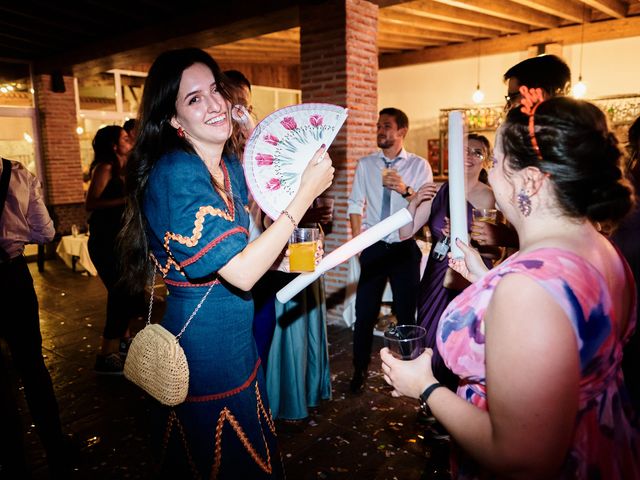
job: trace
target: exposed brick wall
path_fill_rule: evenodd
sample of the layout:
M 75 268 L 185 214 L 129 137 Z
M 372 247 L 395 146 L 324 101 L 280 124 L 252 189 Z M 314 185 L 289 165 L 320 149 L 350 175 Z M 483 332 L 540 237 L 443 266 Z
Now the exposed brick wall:
M 336 168 L 336 174 L 331 193 L 335 199 L 334 222 L 332 234 L 327 237 L 325 249 L 328 253 L 352 237 L 347 216 L 347 199 L 350 192 L 357 160 L 375 150 L 375 123 L 377 119 L 377 77 L 378 73 L 377 34 L 378 7 L 365 0 L 330 0 L 319 5 L 300 7 L 301 35 L 301 77 L 302 97 L 304 102 L 326 102 L 348 107 L 349 115 L 345 125 L 331 147 L 330 154 Z M 341 317 L 348 270 L 344 264 L 328 272 L 325 277 L 330 322 Z
M 69 235 L 71 232 L 71 227 L 74 223 L 78 228 L 80 232 L 86 232 L 88 228 L 87 226 L 88 216 L 85 207 L 84 202 L 80 203 L 53 205 L 49 206 L 49 211 L 55 226 L 57 235 Z
M 40 75 L 35 78 L 35 92 L 39 117 L 44 170 L 44 181 L 47 194 L 47 202 L 53 215 L 57 220 L 56 227 L 57 233 L 68 233 L 72 222 L 82 226 L 86 223 L 84 219 L 82 175 L 79 140 L 76 131 L 77 124 L 73 77 L 64 77 L 65 93 L 56 93 L 51 90 L 51 75 Z

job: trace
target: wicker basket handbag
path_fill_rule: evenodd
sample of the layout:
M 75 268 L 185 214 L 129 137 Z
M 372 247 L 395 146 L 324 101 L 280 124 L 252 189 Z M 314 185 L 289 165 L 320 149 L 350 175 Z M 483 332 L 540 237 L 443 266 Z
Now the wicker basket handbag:
M 189 369 L 185 353 L 179 343 L 180 338 L 206 299 L 213 286 L 211 285 L 179 333 L 174 335 L 159 324 L 150 324 L 153 301 L 153 288 L 151 294 L 147 324 L 134 338 L 129 348 L 124 367 L 124 374 L 126 378 L 144 390 L 161 403 L 168 406 L 174 406 L 184 402 L 188 393 L 189 379 Z M 152 285 L 155 283 L 155 269 L 154 271 Z

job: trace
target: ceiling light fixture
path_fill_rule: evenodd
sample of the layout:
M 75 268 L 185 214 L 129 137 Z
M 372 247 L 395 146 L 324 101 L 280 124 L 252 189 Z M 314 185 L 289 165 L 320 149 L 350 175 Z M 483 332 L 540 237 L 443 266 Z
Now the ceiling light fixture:
M 585 14 L 586 10 L 586 4 L 583 3 L 583 12 L 582 17 L 581 36 L 580 53 L 579 68 L 579 72 L 578 83 L 572 87 L 572 94 L 574 98 L 580 99 L 585 97 L 587 91 L 587 87 L 582 78 L 583 53 L 584 45 Z
M 476 89 L 473 94 L 472 97 L 473 102 L 477 104 L 481 103 L 484 99 L 485 96 L 483 92 L 480 88 L 480 68 L 481 48 L 481 44 L 479 39 L 478 41 L 478 45 L 477 68 L 477 85 Z

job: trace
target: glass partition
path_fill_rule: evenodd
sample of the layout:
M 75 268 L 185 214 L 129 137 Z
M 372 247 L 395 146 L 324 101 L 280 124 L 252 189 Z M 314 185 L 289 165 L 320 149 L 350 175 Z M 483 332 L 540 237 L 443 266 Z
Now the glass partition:
M 32 118 L 29 116 L 24 117 L 2 116 L 3 110 L 0 108 L 0 156 L 9 159 L 21 162 L 28 170 L 37 175 L 38 170 L 37 165 L 35 142 L 36 135 L 34 131 Z

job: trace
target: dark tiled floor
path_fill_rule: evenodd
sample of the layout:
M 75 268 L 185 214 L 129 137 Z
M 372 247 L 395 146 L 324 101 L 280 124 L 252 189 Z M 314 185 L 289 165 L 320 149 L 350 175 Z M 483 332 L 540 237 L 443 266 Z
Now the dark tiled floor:
M 45 272 L 39 274 L 33 264 L 31 268 L 39 298 L 44 351 L 59 401 L 63 425 L 79 439 L 80 448 L 74 479 L 137 479 L 150 478 L 152 460 L 149 435 L 148 415 L 152 405 L 150 400 L 122 377 L 98 377 L 92 370 L 103 322 L 105 291 L 99 279 L 72 272 L 57 260 L 47 261 Z M 417 407 L 414 401 L 392 398 L 379 372 L 379 359 L 374 355 L 371 375 L 364 393 L 355 397 L 347 392 L 351 373 L 351 332 L 345 328 L 329 327 L 333 399 L 322 404 L 306 422 L 296 425 L 278 422 L 278 434 L 288 479 L 445 479 L 447 444 L 433 440 L 416 422 Z M 39 442 L 25 407 L 23 411 L 27 441 L 34 479 L 47 479 L 47 468 Z

